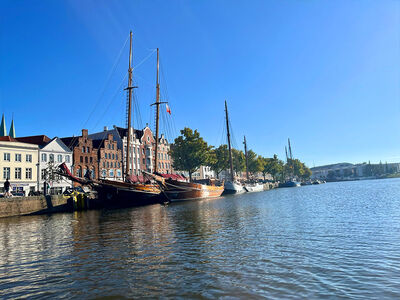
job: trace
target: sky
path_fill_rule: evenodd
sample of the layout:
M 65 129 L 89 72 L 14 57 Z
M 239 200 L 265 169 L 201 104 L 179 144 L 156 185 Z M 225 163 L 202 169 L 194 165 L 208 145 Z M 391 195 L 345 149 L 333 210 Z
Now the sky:
M 226 142 L 224 124 L 224 101 L 227 100 L 235 147 L 243 149 L 242 139 L 246 136 L 248 147 L 260 155 L 270 157 L 275 154 L 284 159 L 286 139 L 291 138 L 293 155 L 306 163 L 309 167 L 340 162 L 400 162 L 400 1 L 338 0 L 334 1 L 312 0 L 271 1 L 179 0 L 162 1 L 86 0 L 55 1 L 49 0 L 1 0 L 0 5 L 0 113 L 4 113 L 8 131 L 13 117 L 17 136 L 45 134 L 50 137 L 79 135 L 83 127 L 90 132 L 102 131 L 105 126 L 124 126 L 126 122 L 126 95 L 129 43 L 129 31 L 133 31 L 133 56 L 135 92 L 134 124 L 137 129 L 148 125 L 154 129 L 154 111 L 156 68 L 156 47 L 160 49 L 161 101 L 168 101 L 172 113 L 170 117 L 162 107 L 161 128 L 171 142 L 185 126 L 198 130 L 209 144 L 216 146 Z

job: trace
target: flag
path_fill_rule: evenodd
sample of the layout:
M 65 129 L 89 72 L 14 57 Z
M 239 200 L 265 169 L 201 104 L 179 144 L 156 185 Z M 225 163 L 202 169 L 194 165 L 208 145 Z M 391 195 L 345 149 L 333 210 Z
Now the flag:
M 166 110 L 171 116 L 171 111 L 167 103 L 166 105 Z

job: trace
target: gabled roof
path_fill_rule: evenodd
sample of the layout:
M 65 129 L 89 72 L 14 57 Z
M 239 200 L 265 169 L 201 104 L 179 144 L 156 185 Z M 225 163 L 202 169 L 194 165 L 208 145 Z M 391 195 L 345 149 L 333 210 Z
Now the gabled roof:
M 51 140 L 50 138 L 45 135 L 36 135 L 38 136 L 34 136 L 20 137 L 16 138 L 16 140 L 21 142 L 43 146 L 50 142 Z
M 78 143 L 80 136 L 75 136 L 77 137 L 69 137 L 61 138 L 62 142 L 69 148 L 72 150 Z
M 127 128 L 115 127 L 118 131 L 119 134 L 121 138 L 125 136 L 127 136 Z M 141 130 L 133 129 L 133 133 L 135 134 L 138 139 L 141 139 L 143 135 L 143 130 Z

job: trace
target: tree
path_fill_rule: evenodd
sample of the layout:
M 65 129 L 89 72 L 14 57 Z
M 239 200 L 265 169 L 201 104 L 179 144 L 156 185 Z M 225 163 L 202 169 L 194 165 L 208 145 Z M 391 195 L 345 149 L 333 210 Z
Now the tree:
M 243 152 L 244 151 L 233 149 L 232 148 L 232 153 L 233 167 L 235 172 L 241 172 L 245 170 L 245 156 Z
M 227 146 L 228 145 L 220 145 L 219 147 L 211 150 L 210 155 L 209 164 L 212 169 L 216 172 L 217 178 L 220 173 L 220 172 L 229 168 L 229 152 Z
M 273 157 L 274 158 L 266 158 L 266 163 L 264 166 L 264 172 L 267 173 L 271 174 L 271 175 L 275 181 L 276 179 L 277 181 L 278 177 L 283 177 L 284 175 L 284 162 L 281 160 L 279 160 L 277 155 L 275 153 Z
M 173 165 L 176 170 L 180 170 L 187 171 L 189 174 L 190 180 L 192 180 L 192 174 L 202 165 L 207 164 L 210 160 L 210 152 L 212 147 L 207 144 L 203 139 L 197 130 L 193 131 L 192 129 L 186 127 L 180 131 L 181 135 L 175 139 L 173 147 L 171 147 L 170 154 L 173 161 Z
M 254 151 L 250 150 L 248 152 L 247 150 L 248 166 L 248 172 L 252 173 L 253 174 L 261 171 L 262 169 L 262 162 L 258 159 L 257 155 Z

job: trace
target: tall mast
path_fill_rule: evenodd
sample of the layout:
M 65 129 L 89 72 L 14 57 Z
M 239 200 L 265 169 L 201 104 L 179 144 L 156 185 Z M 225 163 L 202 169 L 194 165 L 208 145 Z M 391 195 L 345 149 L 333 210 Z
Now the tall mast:
M 132 83 L 132 31 L 130 31 L 130 50 L 129 54 L 128 83 L 128 87 L 126 88 L 128 91 L 128 122 L 127 127 L 128 131 L 127 136 L 126 160 L 126 167 L 125 165 L 126 171 L 125 178 L 130 175 L 131 175 L 130 168 L 130 150 L 131 144 L 130 146 L 131 138 L 131 121 L 132 99 L 132 88 L 133 90 Z
M 232 157 L 232 153 L 230 137 L 229 124 L 228 112 L 227 103 L 225 99 L 225 107 L 226 117 L 227 135 L 228 143 L 229 155 L 230 169 L 231 173 L 231 177 L 232 183 L 234 180 L 233 164 Z
M 293 160 L 292 151 L 289 137 L 288 139 L 288 143 L 289 151 L 289 156 L 291 160 Z
M 159 48 L 157 48 L 157 64 L 156 93 L 156 132 L 155 147 L 154 172 L 158 172 L 158 147 L 159 129 L 159 114 L 160 98 L 160 94 L 159 75 Z
M 248 160 L 247 147 L 246 138 L 244 135 L 244 144 L 245 154 L 246 170 L 246 176 L 247 180 L 249 179 L 248 168 Z
M 287 147 L 285 146 L 286 162 L 288 163 L 289 159 L 288 161 L 288 156 Z

